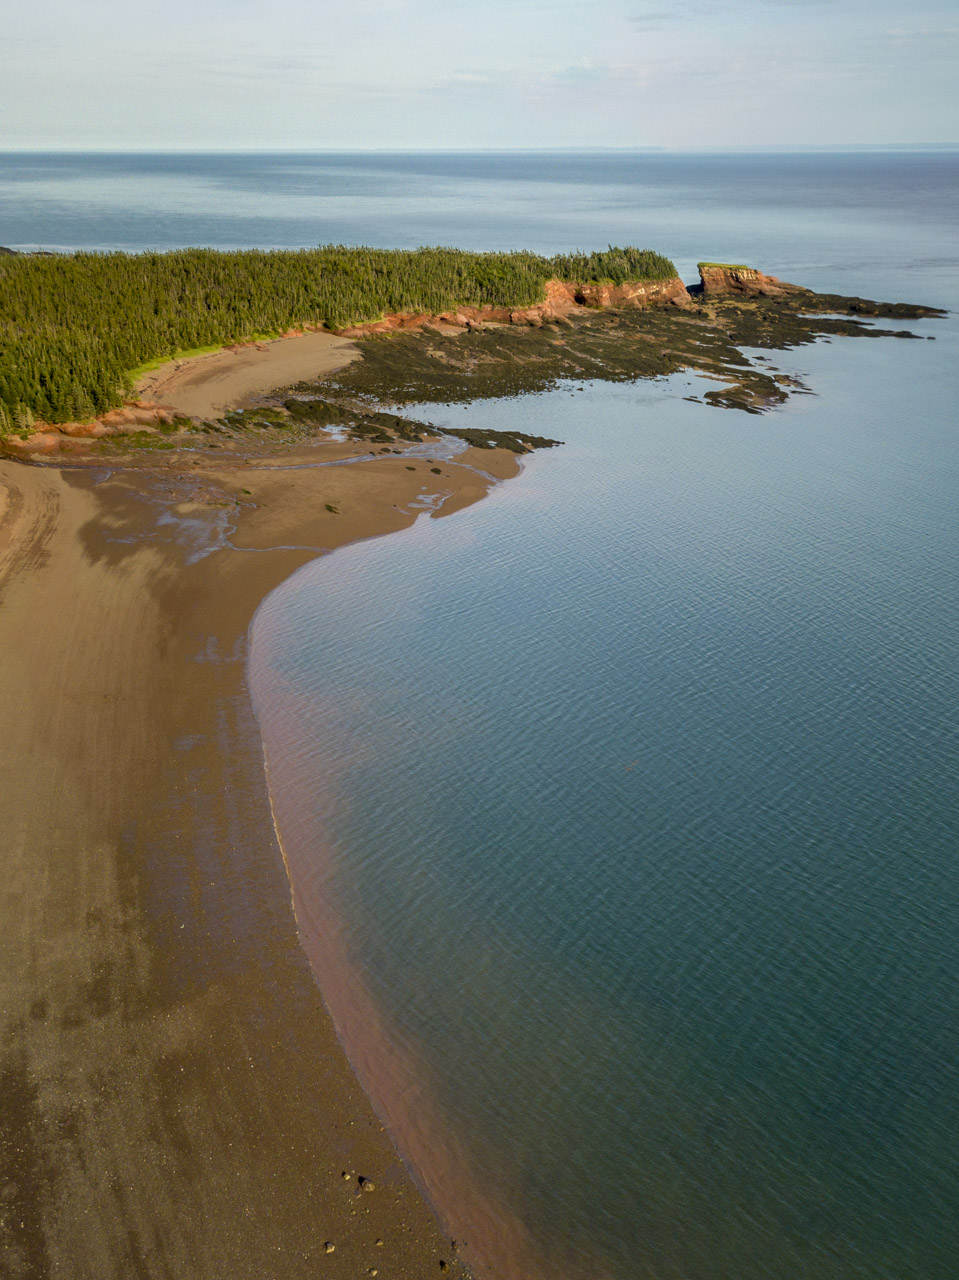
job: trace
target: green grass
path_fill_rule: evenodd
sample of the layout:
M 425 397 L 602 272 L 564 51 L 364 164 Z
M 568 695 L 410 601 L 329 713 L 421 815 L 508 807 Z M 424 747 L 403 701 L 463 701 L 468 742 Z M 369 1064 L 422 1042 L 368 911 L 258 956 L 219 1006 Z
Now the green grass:
M 146 362 L 127 372 L 126 377 L 130 388 L 134 387 L 137 382 L 147 374 L 154 371 L 175 360 L 192 358 L 214 353 L 224 349 L 224 343 L 217 343 L 211 345 L 176 351 L 171 354 L 159 356 Z
M 746 264 L 737 264 L 713 262 L 701 262 L 697 264 L 697 268 L 715 268 L 727 270 L 755 270 Z
M 159 451 L 172 450 L 176 448 L 176 442 L 146 430 L 103 439 L 99 442 L 103 448 L 123 449 L 127 448 L 150 451 Z

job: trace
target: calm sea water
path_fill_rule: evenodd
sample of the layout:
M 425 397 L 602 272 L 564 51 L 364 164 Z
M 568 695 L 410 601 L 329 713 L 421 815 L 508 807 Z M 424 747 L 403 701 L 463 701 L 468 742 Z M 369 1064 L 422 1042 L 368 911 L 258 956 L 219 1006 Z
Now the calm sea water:
M 293 247 L 335 242 L 404 247 L 441 243 L 480 249 L 528 248 L 542 253 L 626 243 L 652 246 L 673 257 L 684 276 L 694 277 L 698 259 L 758 262 L 775 274 L 799 276 L 812 288 L 874 288 L 885 273 L 920 272 L 939 298 L 953 297 L 945 278 L 959 269 L 955 223 L 959 176 L 959 153 L 707 155 L 613 153 L 97 155 L 0 153 L 0 244 L 15 248 L 159 250 L 195 245 L 218 247 Z
M 344 1039 L 420 1176 L 489 1275 L 648 1280 L 953 1280 L 959 1256 L 959 850 L 957 417 L 959 328 L 952 318 L 909 326 L 937 341 L 838 340 L 777 357 L 815 392 L 761 418 L 691 403 L 692 377 L 632 386 L 575 383 L 529 398 L 422 411 L 449 424 L 523 428 L 566 440 L 477 507 L 390 538 L 345 549 L 302 570 L 265 602 L 254 624 L 251 669 L 280 828 L 326 992 Z M 548 250 L 629 241 L 671 254 L 686 276 L 697 257 L 747 261 L 814 287 L 949 306 L 959 292 L 956 156 L 742 156 L 6 157 L 0 187 L 0 243 L 116 246 L 438 242 Z

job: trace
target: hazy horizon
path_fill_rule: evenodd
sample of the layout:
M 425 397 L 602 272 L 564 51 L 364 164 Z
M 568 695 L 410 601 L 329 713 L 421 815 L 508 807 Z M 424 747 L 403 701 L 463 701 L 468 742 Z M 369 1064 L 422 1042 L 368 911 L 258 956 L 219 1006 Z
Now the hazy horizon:
M 34 147 L 0 147 L 0 155 L 60 154 L 65 155 L 178 155 L 185 154 L 208 155 L 266 155 L 283 154 L 298 155 L 507 154 L 533 153 L 537 154 L 586 153 L 716 155 L 815 153 L 950 152 L 959 150 L 959 141 L 938 142 L 798 144 L 702 147 L 628 146 L 452 147 L 316 147 L 188 147 Z

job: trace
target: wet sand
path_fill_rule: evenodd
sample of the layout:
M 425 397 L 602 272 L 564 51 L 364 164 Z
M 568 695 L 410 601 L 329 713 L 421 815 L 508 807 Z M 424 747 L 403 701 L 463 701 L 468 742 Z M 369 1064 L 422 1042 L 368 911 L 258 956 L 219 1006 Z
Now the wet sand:
M 332 467 L 312 465 L 345 449 L 330 444 L 274 458 L 194 458 L 189 477 L 177 462 L 113 472 L 0 462 L 0 814 L 6 854 L 0 904 L 0 1275 L 15 1277 L 119 1278 L 420 1277 L 465 1270 L 399 1160 L 340 1048 L 298 939 L 287 879 L 272 823 L 261 745 L 246 686 L 248 623 L 262 598 L 297 567 L 326 549 L 407 527 L 425 496 L 440 494 L 441 514 L 483 497 L 489 484 L 468 466 L 393 457 Z M 483 469 L 505 477 L 518 469 L 514 456 L 483 450 Z
M 358 358 L 361 351 L 351 339 L 324 332 L 313 332 L 264 342 L 228 348 L 201 356 L 173 360 L 141 378 L 137 384 L 137 394 L 145 402 L 173 406 L 184 415 L 199 417 L 216 417 L 231 409 L 244 406 L 280 387 L 288 387 L 298 382 L 322 378 Z

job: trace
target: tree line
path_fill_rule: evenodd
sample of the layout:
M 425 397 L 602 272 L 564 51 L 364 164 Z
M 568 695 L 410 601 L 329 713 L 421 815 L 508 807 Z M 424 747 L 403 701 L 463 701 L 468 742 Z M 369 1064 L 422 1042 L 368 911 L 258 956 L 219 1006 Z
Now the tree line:
M 144 364 L 182 352 L 268 336 L 307 324 L 337 329 L 395 312 L 444 312 L 460 306 L 526 307 L 543 300 L 545 281 L 554 278 L 580 283 L 667 279 L 676 274 L 671 261 L 649 250 L 611 248 L 603 252 L 542 257 L 528 252 L 472 253 L 446 248 L 424 248 L 413 251 L 327 246 L 309 250 L 224 252 L 200 249 L 138 254 L 80 252 L 68 255 L 0 255 L 0 431 L 28 427 L 34 419 L 55 423 L 89 418 L 118 405 L 131 388 L 131 374 Z

